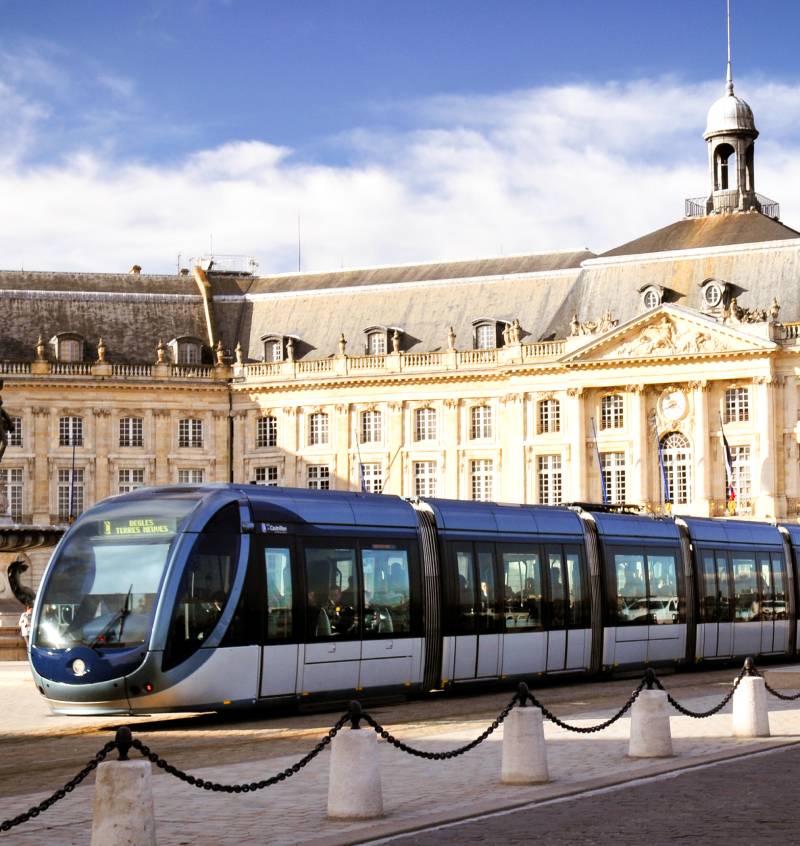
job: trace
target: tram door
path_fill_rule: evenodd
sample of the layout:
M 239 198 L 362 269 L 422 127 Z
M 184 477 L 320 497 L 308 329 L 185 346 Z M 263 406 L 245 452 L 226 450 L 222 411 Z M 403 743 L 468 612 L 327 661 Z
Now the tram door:
M 761 622 L 761 653 L 786 651 L 788 647 L 788 623 L 786 602 L 783 557 L 778 553 L 758 552 L 759 615 Z
M 454 681 L 499 676 L 502 619 L 498 612 L 497 589 L 494 548 L 492 544 L 458 542 L 451 545 L 456 567 L 456 633 L 455 638 Z
M 294 694 L 296 690 L 298 645 L 294 636 L 293 624 L 295 592 L 293 588 L 291 549 L 287 546 L 276 545 L 265 546 L 262 552 L 255 553 L 259 556 L 258 566 L 262 567 L 266 581 L 266 602 L 267 608 L 266 641 L 261 650 L 261 666 L 260 697 L 268 697 Z
M 731 593 L 732 586 L 727 555 L 721 551 L 706 550 L 702 552 L 704 593 L 703 606 L 703 657 L 730 657 L 733 653 L 733 607 Z
M 578 549 L 573 547 L 547 546 L 546 551 L 549 597 L 549 608 L 547 660 L 546 671 L 559 671 L 586 668 L 585 652 L 587 636 L 587 623 L 584 619 L 585 579 Z

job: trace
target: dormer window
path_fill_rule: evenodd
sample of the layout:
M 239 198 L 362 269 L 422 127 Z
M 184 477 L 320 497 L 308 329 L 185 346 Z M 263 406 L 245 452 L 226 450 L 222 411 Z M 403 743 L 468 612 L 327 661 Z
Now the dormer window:
M 663 295 L 663 291 L 657 286 L 646 286 L 642 293 L 642 301 L 644 306 L 647 310 L 651 310 L 661 305 Z
M 387 333 L 384 331 L 372 331 L 367 336 L 366 352 L 370 355 L 379 355 L 386 354 L 387 350 Z
M 716 309 L 723 305 L 725 300 L 728 284 L 719 280 L 709 279 L 702 283 L 702 293 L 703 307 L 706 309 Z
M 267 336 L 262 339 L 264 346 L 264 362 L 280 362 L 284 360 L 285 356 L 285 342 L 283 336 L 273 335 Z
M 177 364 L 197 364 L 201 363 L 202 357 L 202 343 L 199 339 L 189 336 L 184 336 L 171 340 L 168 345 L 171 351 L 173 361 Z
M 60 362 L 80 362 L 84 360 L 84 340 L 82 336 L 72 333 L 60 333 L 52 338 L 50 342 L 53 348 L 55 359 Z
M 365 353 L 368 355 L 384 355 L 390 352 L 395 353 L 400 352 L 401 340 L 403 330 L 396 327 L 377 325 L 369 327 L 364 330 L 365 338 Z
M 502 347 L 503 331 L 509 324 L 505 321 L 483 318 L 473 322 L 473 349 L 493 349 Z

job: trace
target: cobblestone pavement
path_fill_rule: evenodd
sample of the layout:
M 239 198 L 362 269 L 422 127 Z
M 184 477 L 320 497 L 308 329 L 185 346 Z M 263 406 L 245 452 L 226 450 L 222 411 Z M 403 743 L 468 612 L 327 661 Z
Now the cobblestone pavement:
M 438 846 L 501 843 L 505 846 L 528 846 L 533 839 L 541 843 L 568 846 L 595 846 L 599 844 L 634 846 L 645 843 L 663 846 L 693 842 L 707 846 L 750 846 L 768 843 L 795 842 L 800 818 L 797 807 L 797 785 L 800 778 L 800 748 L 794 747 L 727 761 L 709 767 L 684 770 L 672 777 L 662 777 L 643 783 L 553 802 L 538 807 L 521 809 L 414 835 L 391 838 L 391 846 Z
M 328 821 L 325 817 L 329 759 L 327 751 L 295 777 L 263 792 L 237 795 L 217 794 L 193 788 L 157 771 L 154 780 L 158 841 L 161 846 L 208 846 L 222 842 L 323 845 L 358 843 L 443 822 L 599 788 L 788 743 L 800 743 L 800 705 L 769 699 L 772 738 L 743 740 L 730 738 L 730 704 L 722 713 L 700 721 L 678 715 L 670 717 L 676 757 L 669 759 L 631 759 L 626 756 L 630 719 L 624 718 L 599 735 L 574 735 L 548 723 L 545 730 L 552 782 L 542 786 L 506 786 L 499 783 L 502 730 L 461 759 L 430 762 L 404 755 L 382 741 L 378 745 L 386 818 L 375 821 Z M 295 736 L 277 744 L 267 738 L 270 731 L 286 733 L 286 720 L 271 720 L 252 731 L 233 726 L 242 743 L 249 737 L 250 759 L 229 764 L 218 758 L 213 767 L 184 762 L 199 777 L 229 782 L 259 780 L 289 765 L 314 743 L 337 715 L 325 714 L 296 717 Z M 405 707 L 387 708 L 379 719 L 390 724 L 399 736 L 432 751 L 444 751 L 476 736 L 486 725 L 487 719 L 468 719 L 463 715 L 489 706 L 482 697 L 451 700 L 450 710 L 438 702 L 406 706 L 417 717 L 398 720 Z M 1 837 L 0 846 L 84 846 L 89 843 L 92 785 L 79 788 L 55 809 Z M 579 697 L 591 697 L 592 685 L 575 686 L 555 710 L 581 725 L 593 724 L 608 716 L 624 701 L 633 683 L 617 683 L 601 702 L 583 702 Z M 697 695 L 697 678 L 688 686 L 674 676 L 665 680 L 668 688 L 693 709 L 706 709 L 720 701 L 734 673 L 726 671 L 727 685 L 706 683 L 704 695 Z M 607 809 L 627 800 L 628 788 L 601 802 L 609 823 L 608 839 L 592 833 L 592 843 L 609 842 L 628 829 L 634 806 L 621 816 Z M 0 798 L 0 819 L 15 815 L 46 795 L 41 788 Z M 658 829 L 645 832 L 638 828 L 636 842 L 681 842 L 661 838 Z M 477 823 L 472 842 L 503 842 Z M 752 759 L 757 772 L 776 772 L 767 756 Z M 155 731 L 145 741 L 170 759 Z M 458 837 L 449 830 L 414 836 L 422 843 L 429 837 Z M 663 805 L 666 820 L 681 800 L 679 794 Z M 540 696 L 549 706 L 560 698 L 548 688 Z M 639 827 L 651 813 L 636 805 Z M 509 700 L 508 692 L 492 695 L 501 707 Z M 46 779 L 48 787 L 60 786 L 50 774 Z M 710 806 L 697 813 L 710 816 Z M 291 739 L 293 755 L 285 754 Z M 570 843 L 560 835 L 552 841 Z

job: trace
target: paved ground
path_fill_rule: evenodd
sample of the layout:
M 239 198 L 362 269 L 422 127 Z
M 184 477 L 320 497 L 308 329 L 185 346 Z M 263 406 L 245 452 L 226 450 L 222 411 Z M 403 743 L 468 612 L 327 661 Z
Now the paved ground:
M 700 721 L 677 715 L 671 718 L 676 758 L 656 760 L 627 759 L 628 718 L 597 735 L 573 735 L 548 723 L 546 733 L 552 782 L 548 785 L 513 787 L 498 784 L 502 731 L 467 755 L 454 761 L 428 762 L 402 754 L 385 743 L 378 744 L 386 814 L 384 820 L 367 822 L 332 822 L 325 819 L 329 754 L 325 753 L 297 776 L 265 792 L 230 796 L 197 790 L 157 771 L 154 779 L 158 835 L 161 846 L 214 844 L 233 839 L 243 844 L 267 842 L 318 846 L 362 842 L 451 820 L 595 789 L 782 744 L 800 743 L 800 705 L 770 699 L 772 739 L 736 740 L 730 737 L 730 705 L 720 715 Z M 140 719 L 135 731 L 158 752 L 201 777 L 228 782 L 260 780 L 292 763 L 318 740 L 337 715 L 328 713 L 239 720 L 191 717 L 176 720 Z M 42 798 L 73 774 L 109 736 L 96 719 L 83 719 L 74 725 L 46 715 L 46 707 L 18 667 L 0 666 L 0 819 L 11 817 Z M 404 739 L 434 751 L 449 749 L 477 735 L 510 699 L 509 690 L 478 696 L 438 698 L 375 708 L 374 715 Z M 49 812 L 1 837 L 0 845 L 89 844 L 92 785 L 80 788 Z M 536 692 L 554 711 L 584 725 L 600 721 L 624 702 L 634 682 L 618 682 L 552 686 Z M 665 684 L 679 699 L 694 708 L 708 708 L 723 696 L 735 672 L 726 671 L 665 677 Z M 645 820 L 653 811 L 650 798 L 633 801 L 624 815 L 609 814 L 609 838 L 593 835 L 592 842 L 608 842 L 629 828 L 628 817 Z M 462 842 L 505 842 L 477 824 Z M 519 829 L 516 819 L 533 812 L 520 811 L 491 823 Z M 12 698 L 23 723 L 10 726 L 5 705 Z M 764 758 L 750 759 L 759 774 L 777 772 Z M 635 841 L 680 842 L 661 838 L 657 829 Z M 684 801 L 667 802 L 666 818 L 676 815 Z M 416 837 L 462 837 L 449 829 Z M 614 805 L 636 795 L 627 789 L 614 795 Z M 62 732 L 54 738 L 41 733 L 42 725 Z M 590 817 L 574 829 L 579 838 Z M 584 843 L 558 836 L 560 843 Z

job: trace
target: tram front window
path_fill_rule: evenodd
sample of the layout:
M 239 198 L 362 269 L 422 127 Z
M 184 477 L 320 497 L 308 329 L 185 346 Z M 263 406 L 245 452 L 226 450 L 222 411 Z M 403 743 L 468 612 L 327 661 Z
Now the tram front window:
M 172 545 L 181 523 L 197 503 L 197 499 L 155 500 L 139 499 L 116 504 L 112 503 L 86 517 L 62 548 L 45 587 L 34 644 L 45 648 L 64 648 L 81 645 L 97 649 L 130 647 L 145 643 L 150 629 L 153 608 Z

